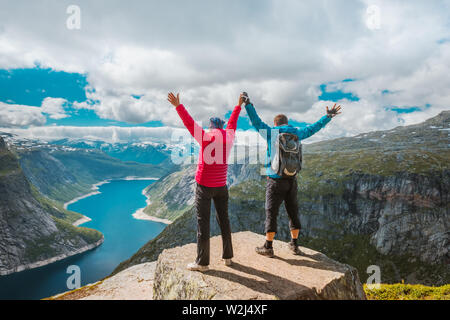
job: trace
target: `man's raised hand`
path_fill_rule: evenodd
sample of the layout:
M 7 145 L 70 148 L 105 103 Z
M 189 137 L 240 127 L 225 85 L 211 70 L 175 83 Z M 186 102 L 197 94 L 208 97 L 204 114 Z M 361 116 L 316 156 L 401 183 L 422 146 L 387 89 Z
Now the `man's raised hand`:
M 240 94 L 238 104 L 240 106 L 242 106 L 246 100 L 246 97 L 242 94 Z
M 336 107 L 336 104 L 334 104 L 333 108 L 330 110 L 327 105 L 327 108 L 326 106 L 327 116 L 331 118 L 332 118 L 339 114 L 343 113 L 341 111 L 340 113 L 341 107 L 340 105 Z
M 179 94 L 178 92 L 176 96 L 171 92 L 168 94 L 168 100 L 173 106 L 178 107 L 180 104 Z

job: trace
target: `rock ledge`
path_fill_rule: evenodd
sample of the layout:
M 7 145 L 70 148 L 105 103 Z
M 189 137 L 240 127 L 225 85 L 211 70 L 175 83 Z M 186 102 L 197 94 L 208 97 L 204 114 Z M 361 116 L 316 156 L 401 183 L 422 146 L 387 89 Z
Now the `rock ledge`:
M 179 247 L 164 250 L 158 259 L 156 267 L 153 292 L 153 299 L 191 299 L 195 300 L 214 299 L 226 300 L 285 299 L 343 299 L 360 300 L 366 298 L 361 284 L 356 269 L 348 265 L 337 262 L 318 252 L 305 248 L 301 248 L 306 256 L 295 256 L 288 250 L 288 244 L 280 241 L 274 241 L 274 248 L 276 257 L 272 259 L 256 254 L 254 248 L 264 242 L 264 237 L 250 232 L 233 233 L 234 254 L 234 264 L 230 267 L 226 267 L 221 260 L 222 245 L 220 237 L 212 237 L 211 242 L 211 260 L 210 271 L 203 273 L 186 271 L 185 266 L 195 258 L 196 252 L 196 244 L 190 244 Z

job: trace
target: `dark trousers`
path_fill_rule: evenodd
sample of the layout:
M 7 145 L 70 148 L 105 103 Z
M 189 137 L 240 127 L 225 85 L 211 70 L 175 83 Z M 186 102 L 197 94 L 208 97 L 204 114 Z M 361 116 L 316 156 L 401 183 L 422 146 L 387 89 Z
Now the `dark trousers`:
M 267 180 L 266 189 L 266 211 L 265 232 L 277 232 L 277 219 L 280 207 L 283 201 L 289 218 L 289 225 L 291 230 L 301 229 L 301 226 L 299 218 L 297 194 L 298 190 L 297 179 L 273 179 L 269 177 Z
M 198 224 L 197 229 L 197 256 L 196 263 L 204 266 L 209 265 L 210 259 L 210 224 L 211 200 L 213 200 L 216 210 L 216 218 L 221 231 L 223 247 L 222 259 L 229 259 L 233 257 L 233 252 L 231 235 L 231 231 L 228 214 L 228 200 L 229 198 L 227 186 L 214 188 L 204 186 L 197 184 L 196 188 L 195 203 Z

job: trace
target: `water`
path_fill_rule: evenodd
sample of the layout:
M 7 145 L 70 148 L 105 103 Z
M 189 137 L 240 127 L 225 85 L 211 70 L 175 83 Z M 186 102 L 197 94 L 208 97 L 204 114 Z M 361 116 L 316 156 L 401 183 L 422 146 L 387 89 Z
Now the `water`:
M 81 285 L 95 282 L 110 274 L 119 263 L 127 259 L 149 240 L 154 238 L 165 228 L 165 224 L 157 222 L 133 219 L 132 215 L 137 209 L 145 207 L 146 199 L 142 192 L 144 188 L 153 182 L 152 180 L 116 180 L 98 187 L 101 193 L 82 199 L 75 203 L 69 205 L 68 209 L 79 212 L 89 217 L 93 220 L 82 225 L 82 226 L 96 229 L 103 233 L 105 240 L 101 246 L 91 251 L 80 254 L 46 266 L 5 276 L 0 276 L 0 299 L 39 299 L 67 291 L 66 281 L 71 274 L 66 274 L 67 266 L 76 265 L 81 268 Z

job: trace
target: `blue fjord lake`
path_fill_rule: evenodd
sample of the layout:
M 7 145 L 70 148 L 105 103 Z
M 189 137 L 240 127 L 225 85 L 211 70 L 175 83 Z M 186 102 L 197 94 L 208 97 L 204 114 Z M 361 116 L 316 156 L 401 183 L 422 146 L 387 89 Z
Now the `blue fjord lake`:
M 39 268 L 24 271 L 6 276 L 0 276 L 0 299 L 39 299 L 51 296 L 68 290 L 66 283 L 69 276 L 66 269 L 71 265 L 77 265 L 81 272 L 81 286 L 95 282 L 109 275 L 119 263 L 127 259 L 148 241 L 154 238 L 165 228 L 166 224 L 145 220 L 137 220 L 131 216 L 137 210 L 146 206 L 146 199 L 142 192 L 145 187 L 154 182 L 153 180 L 114 180 L 99 187 L 99 193 L 80 200 L 69 205 L 67 209 L 81 213 L 93 219 L 81 226 L 101 231 L 105 238 L 103 244 L 95 249 Z

